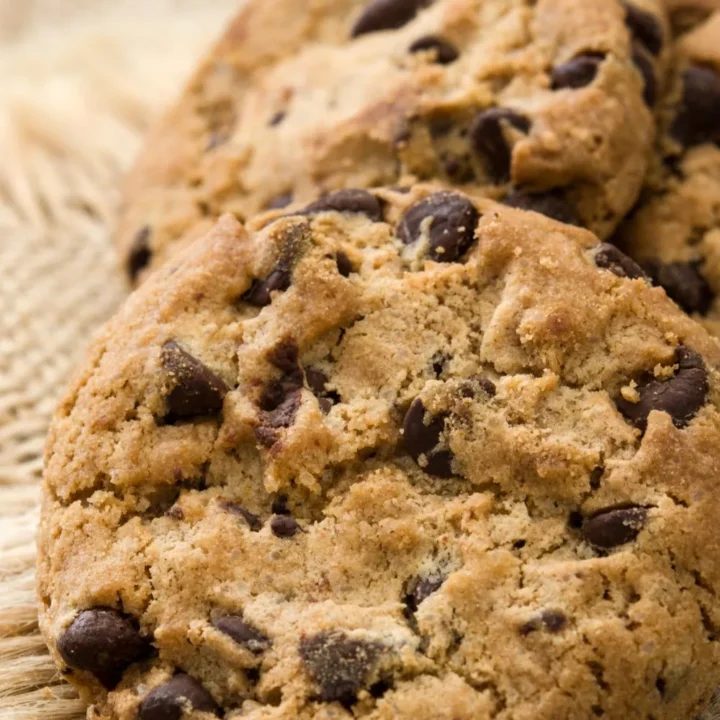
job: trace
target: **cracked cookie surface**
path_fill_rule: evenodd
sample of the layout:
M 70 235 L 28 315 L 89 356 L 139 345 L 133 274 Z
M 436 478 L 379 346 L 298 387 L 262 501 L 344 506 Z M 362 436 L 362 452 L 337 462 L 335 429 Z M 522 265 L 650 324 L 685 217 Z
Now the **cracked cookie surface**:
M 251 0 L 189 84 L 181 100 L 155 130 L 127 183 L 117 240 L 131 280 L 141 279 L 148 267 L 158 267 L 183 241 L 204 234 L 223 211 L 245 219 L 258 211 L 312 199 L 330 190 L 439 180 L 522 207 L 531 206 L 554 217 L 579 224 L 606 238 L 637 199 L 655 129 L 649 106 L 662 88 L 669 30 L 659 0 L 422 0 Z
M 551 720 L 601 717 L 675 720 L 692 717 L 719 682 L 720 542 L 715 531 L 720 440 L 720 347 L 647 280 L 630 259 L 584 230 L 435 185 L 411 190 L 346 191 L 256 218 L 244 229 L 230 216 L 145 283 L 99 337 L 56 415 L 47 449 L 39 576 L 42 630 L 59 666 L 103 720 L 153 720 L 192 717 L 407 720 Z
M 673 45 L 671 82 L 659 112 L 661 128 L 654 159 L 640 201 L 629 218 L 621 226 L 614 241 L 640 263 L 649 276 L 685 311 L 692 314 L 714 334 L 720 335 L 720 7 L 713 14 L 710 3 L 687 0 L 677 4 L 675 17 L 680 17 L 676 24 L 678 34 Z

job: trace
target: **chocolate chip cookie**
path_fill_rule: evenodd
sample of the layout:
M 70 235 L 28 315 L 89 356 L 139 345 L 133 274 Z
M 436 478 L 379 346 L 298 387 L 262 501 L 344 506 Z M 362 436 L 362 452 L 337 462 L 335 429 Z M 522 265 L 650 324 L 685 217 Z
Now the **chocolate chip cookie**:
M 190 83 L 183 96 L 152 135 L 127 184 L 117 240 L 128 272 L 134 282 L 146 268 L 159 266 L 185 240 L 204 234 L 223 211 L 243 219 L 263 209 L 278 208 L 337 189 L 398 184 L 406 187 L 419 180 L 441 179 L 474 194 L 507 199 L 508 204 L 536 210 L 586 227 L 607 238 L 638 197 L 654 132 L 650 108 L 662 87 L 669 29 L 659 0 L 397 0 L 251 0 Z
M 720 335 L 720 147 L 720 10 L 680 35 L 676 41 L 672 85 L 660 113 L 664 128 L 658 144 L 656 157 L 638 206 L 621 228 L 615 241 L 641 264 L 647 273 L 681 308 L 697 317 L 716 335 Z
M 694 717 L 720 679 L 720 541 L 715 530 L 720 449 L 720 346 L 646 279 L 640 266 L 585 230 L 436 185 L 419 185 L 411 190 L 341 191 L 256 218 L 245 229 L 229 214 L 205 237 L 169 262 L 135 293 L 97 341 L 56 414 L 47 449 L 39 576 L 42 629 L 60 669 L 91 704 L 94 720 L 162 720 L 182 717 L 325 720 L 548 720 L 590 718 L 675 720 Z

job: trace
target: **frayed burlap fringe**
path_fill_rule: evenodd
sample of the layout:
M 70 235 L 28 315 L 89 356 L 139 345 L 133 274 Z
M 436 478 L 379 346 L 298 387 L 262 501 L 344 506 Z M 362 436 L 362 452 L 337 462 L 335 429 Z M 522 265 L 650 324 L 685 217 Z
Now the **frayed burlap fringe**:
M 37 629 L 34 582 L 35 534 L 44 436 L 53 408 L 67 374 L 82 355 L 91 335 L 116 307 L 126 292 L 109 237 L 118 179 L 134 157 L 150 121 L 177 92 L 183 79 L 239 0 L 0 0 L 0 297 L 0 719 L 5 720 L 67 720 L 84 717 L 84 708 L 68 685 L 57 676 Z

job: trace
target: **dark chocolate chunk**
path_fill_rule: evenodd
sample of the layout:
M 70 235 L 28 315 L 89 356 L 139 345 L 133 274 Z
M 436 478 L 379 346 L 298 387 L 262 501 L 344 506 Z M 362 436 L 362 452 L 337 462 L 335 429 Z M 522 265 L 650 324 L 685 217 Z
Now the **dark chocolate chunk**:
M 358 691 L 368 684 L 373 670 L 380 656 L 381 648 L 380 644 L 353 639 L 338 630 L 319 633 L 302 639 L 299 645 L 299 654 L 310 676 L 319 689 L 319 699 L 328 702 L 337 701 L 348 707 L 356 703 Z
M 552 90 L 567 89 L 578 89 L 589 85 L 594 81 L 600 65 L 604 60 L 604 55 L 596 53 L 583 53 L 553 68 L 551 75 L 551 86 Z
M 139 274 L 149 263 L 152 257 L 152 251 L 150 247 L 150 243 L 151 227 L 145 226 L 136 233 L 129 251 L 127 262 L 127 269 L 128 275 L 132 283 L 135 283 Z
M 628 2 L 623 1 L 622 3 L 626 10 L 626 17 L 625 22 L 633 37 L 639 41 L 652 55 L 656 56 L 660 53 L 663 43 L 663 29 L 658 19 L 651 13 L 643 10 Z
M 351 31 L 351 37 L 355 38 L 364 34 L 385 30 L 398 29 L 412 20 L 420 10 L 432 4 L 433 0 L 371 0 L 355 22 Z
M 382 206 L 378 198 L 366 190 L 358 189 L 344 189 L 327 194 L 305 208 L 301 213 L 308 215 L 332 211 L 343 213 L 363 214 L 375 222 L 380 222 L 383 218 Z
M 647 276 L 639 265 L 621 251 L 614 245 L 610 243 L 603 243 L 599 247 L 594 259 L 597 267 L 608 270 L 618 276 L 623 278 L 634 279 L 642 278 L 647 280 Z
M 720 142 L 720 73 L 709 67 L 694 65 L 683 72 L 683 96 L 671 129 L 672 136 L 686 147 L 697 145 L 708 142 Z
M 625 507 L 600 511 L 584 523 L 581 532 L 587 542 L 602 549 L 610 549 L 634 540 L 647 521 L 647 510 L 642 507 Z
M 455 262 L 470 248 L 475 238 L 475 230 L 480 216 L 472 202 L 464 196 L 454 192 L 442 191 L 431 195 L 407 210 L 398 224 L 397 233 L 399 239 L 406 244 L 414 243 L 426 233 L 429 241 L 429 257 L 438 262 Z
M 647 54 L 643 47 L 636 43 L 633 48 L 632 58 L 633 62 L 643 78 L 644 87 L 643 96 L 645 103 L 650 107 L 654 107 L 657 97 L 657 82 L 654 68 L 652 60 Z
M 251 531 L 258 532 L 262 527 L 262 521 L 257 515 L 236 503 L 224 500 L 220 502 L 220 507 L 231 514 L 242 517 L 246 522 Z
M 266 448 L 272 448 L 277 443 L 280 438 L 279 432 L 277 430 L 270 427 L 263 426 L 259 426 L 254 429 L 254 433 L 259 443 Z
M 412 614 L 416 613 L 421 603 L 431 595 L 441 588 L 446 579 L 446 575 L 435 575 L 437 576 L 423 578 L 419 577 L 412 578 L 406 583 L 403 601 L 406 607 L 406 614 Z
M 521 626 L 520 632 L 523 636 L 539 630 L 544 629 L 552 633 L 557 633 L 562 631 L 565 627 L 567 623 L 567 618 L 562 612 L 550 610 L 545 610 L 538 616 L 533 618 Z
M 425 424 L 426 409 L 421 400 L 417 397 L 411 405 L 405 416 L 403 427 L 403 435 L 404 445 L 408 453 L 418 462 L 420 457 L 424 455 L 425 463 L 421 466 L 428 474 L 447 479 L 453 475 L 451 464 L 453 456 L 449 450 L 438 448 L 445 423 L 445 417 L 441 416 L 430 418 L 430 424 Z
M 686 346 L 679 346 L 675 353 L 675 363 L 679 366 L 674 376 L 666 380 L 657 380 L 651 375 L 639 382 L 637 389 L 639 396 L 638 402 L 631 402 L 622 397 L 616 398 L 616 404 L 620 412 L 640 430 L 645 431 L 649 414 L 654 410 L 668 413 L 676 427 L 685 428 L 705 403 L 709 388 L 707 370 L 702 358 L 697 352 Z
M 348 277 L 354 270 L 352 263 L 347 255 L 341 251 L 336 252 L 336 263 L 339 273 L 344 277 Z
M 128 666 L 147 656 L 151 648 L 148 640 L 141 635 L 135 619 L 114 609 L 104 608 L 94 608 L 80 612 L 57 641 L 57 649 L 63 659 L 70 667 L 92 673 L 106 688 L 111 689 L 117 685 Z
M 269 124 L 272 128 L 280 124 L 284 120 L 286 116 L 286 112 L 281 110 L 274 113 L 270 119 Z
M 225 382 L 201 362 L 181 348 L 175 341 L 167 341 L 162 349 L 161 361 L 168 376 L 169 392 L 166 399 L 167 407 L 166 421 L 171 422 L 194 417 L 216 415 L 222 411 L 224 398 L 229 389 Z
M 294 339 L 290 338 L 285 338 L 272 349 L 268 354 L 268 359 L 272 365 L 288 374 L 293 373 L 299 369 L 298 359 L 299 355 L 299 349 Z
M 483 376 L 476 376 L 470 378 L 463 383 L 460 390 L 462 397 L 471 398 L 477 397 L 479 392 L 490 398 L 495 397 L 497 390 L 495 384 L 490 380 Z
M 678 304 L 685 312 L 706 315 L 714 300 L 714 293 L 700 270 L 701 265 L 700 261 L 664 263 L 658 260 L 644 261 L 643 265 L 654 282 L 664 288 L 668 296 Z
M 282 515 L 291 515 L 291 513 L 287 506 L 288 502 L 288 496 L 284 494 L 280 494 L 273 500 L 271 506 L 271 510 L 273 514 Z
M 504 183 L 510 179 L 511 161 L 511 150 L 505 135 L 505 127 L 511 127 L 526 134 L 530 131 L 531 121 L 525 116 L 513 110 L 505 108 L 490 108 L 479 113 L 475 118 L 470 129 L 470 142 L 475 152 L 482 160 L 491 179 L 497 183 Z
M 297 412 L 301 403 L 301 397 L 299 389 L 294 389 L 286 395 L 278 405 L 271 410 L 265 412 L 263 419 L 263 425 L 272 428 L 289 428 L 293 423 Z
M 263 307 L 269 305 L 272 300 L 271 293 L 277 291 L 285 291 L 290 287 L 291 281 L 291 272 L 283 263 L 279 263 L 271 272 L 265 280 L 253 280 L 251 286 L 241 299 L 251 305 L 258 307 Z
M 139 715 L 140 720 L 181 720 L 185 715 L 185 708 L 218 715 L 219 707 L 198 680 L 186 674 L 178 674 L 164 684 L 152 690 L 146 697 L 140 706 Z
M 508 206 L 524 210 L 537 212 L 550 218 L 570 225 L 581 226 L 581 223 L 574 208 L 568 200 L 562 190 L 557 189 L 539 193 L 531 193 L 521 190 L 514 190 L 504 198 L 503 203 Z
M 276 537 L 283 538 L 292 538 L 300 531 L 300 527 L 295 519 L 287 515 L 276 515 L 271 518 L 270 525 L 271 530 Z
M 212 623 L 215 628 L 227 635 L 233 640 L 247 649 L 254 654 L 260 654 L 269 648 L 272 644 L 268 636 L 250 624 L 245 621 L 243 617 L 235 615 L 223 615 L 219 613 L 214 613 L 212 617 Z
M 311 367 L 305 369 L 305 375 L 307 383 L 309 387 L 318 400 L 321 410 L 325 413 L 329 412 L 332 406 L 341 401 L 340 395 L 336 392 L 327 388 L 328 378 L 321 370 Z
M 434 58 L 437 63 L 442 64 L 449 64 L 455 61 L 459 56 L 457 49 L 449 42 L 437 36 L 431 35 L 427 35 L 419 38 L 410 45 L 409 50 L 412 53 L 434 51 Z
M 469 154 L 456 154 L 444 149 L 440 154 L 440 159 L 445 172 L 449 180 L 455 184 L 463 184 L 471 182 L 475 179 L 475 172 L 472 166 L 472 162 Z

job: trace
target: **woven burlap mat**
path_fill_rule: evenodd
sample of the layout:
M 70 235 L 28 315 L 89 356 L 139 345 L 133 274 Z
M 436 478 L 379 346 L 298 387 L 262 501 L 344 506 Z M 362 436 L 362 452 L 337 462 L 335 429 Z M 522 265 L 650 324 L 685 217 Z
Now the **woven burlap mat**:
M 84 717 L 84 708 L 53 668 L 37 629 L 34 588 L 35 535 L 44 434 L 63 382 L 98 327 L 120 303 L 126 291 L 109 240 L 118 179 L 136 153 L 148 124 L 176 91 L 201 52 L 239 0 L 0 0 L 0 299 L 0 719 L 5 720 L 70 720 Z M 720 709 L 709 712 L 703 720 L 720 720 Z

